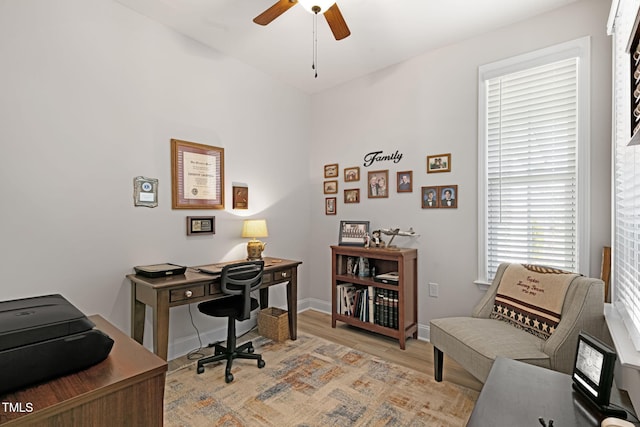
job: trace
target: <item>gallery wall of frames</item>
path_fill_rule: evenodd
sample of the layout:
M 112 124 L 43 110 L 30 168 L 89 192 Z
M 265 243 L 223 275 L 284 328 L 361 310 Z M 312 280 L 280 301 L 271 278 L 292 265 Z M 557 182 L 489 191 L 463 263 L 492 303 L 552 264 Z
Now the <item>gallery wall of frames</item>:
M 415 192 L 422 209 L 457 209 L 459 197 L 457 185 L 441 185 L 435 186 L 427 185 L 429 174 L 451 172 L 451 153 L 426 156 L 425 171 L 415 172 L 411 170 L 395 170 L 372 168 L 376 170 L 361 170 L 361 166 L 346 166 L 341 171 L 339 163 L 324 164 L 324 173 L 323 190 L 325 197 L 325 215 L 336 215 L 339 201 L 345 204 L 355 204 L 360 203 L 362 197 L 373 199 L 385 199 L 389 197 L 390 192 L 405 193 L 414 193 L 414 182 L 420 183 L 415 186 Z M 403 156 L 396 152 L 393 156 Z

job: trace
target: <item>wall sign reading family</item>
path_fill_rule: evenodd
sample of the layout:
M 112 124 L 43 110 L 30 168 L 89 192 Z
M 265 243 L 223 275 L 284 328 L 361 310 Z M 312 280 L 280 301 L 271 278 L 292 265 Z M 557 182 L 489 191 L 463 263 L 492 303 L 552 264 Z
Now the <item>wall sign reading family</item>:
M 383 154 L 382 150 L 379 151 L 376 151 L 368 153 L 364 156 L 364 161 L 363 166 L 367 167 L 371 166 L 374 162 L 389 161 L 393 161 L 394 163 L 398 163 L 404 155 L 397 150 L 392 154 Z

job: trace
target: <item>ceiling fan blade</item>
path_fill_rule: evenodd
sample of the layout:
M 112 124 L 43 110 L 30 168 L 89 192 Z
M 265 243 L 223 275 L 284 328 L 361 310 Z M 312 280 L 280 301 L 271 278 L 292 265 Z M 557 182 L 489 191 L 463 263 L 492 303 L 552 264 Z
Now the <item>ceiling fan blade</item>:
M 338 7 L 337 3 L 334 3 L 324 14 L 328 24 L 331 29 L 336 40 L 341 40 L 347 37 L 351 34 L 349 29 Z
M 297 0 L 278 0 L 278 2 L 273 5 L 262 13 L 253 19 L 253 22 L 260 25 L 267 25 L 297 3 Z

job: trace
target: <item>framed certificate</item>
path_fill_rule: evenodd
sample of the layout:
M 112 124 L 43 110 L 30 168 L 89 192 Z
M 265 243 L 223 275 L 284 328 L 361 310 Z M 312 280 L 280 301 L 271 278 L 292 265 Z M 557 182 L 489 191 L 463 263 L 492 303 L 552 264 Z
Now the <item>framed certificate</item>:
M 171 139 L 172 181 L 172 209 L 224 209 L 224 149 L 191 142 Z

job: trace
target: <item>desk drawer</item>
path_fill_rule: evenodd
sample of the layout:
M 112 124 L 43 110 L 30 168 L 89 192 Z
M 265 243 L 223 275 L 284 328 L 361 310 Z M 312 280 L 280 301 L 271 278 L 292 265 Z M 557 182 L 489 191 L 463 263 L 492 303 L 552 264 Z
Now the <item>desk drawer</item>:
M 263 277 L 263 283 L 268 284 L 274 282 L 280 282 L 290 280 L 292 276 L 292 269 L 288 269 L 274 272 L 265 273 Z
M 207 286 L 205 284 L 188 287 L 172 290 L 170 292 L 170 302 L 182 301 L 194 298 L 201 297 L 205 295 L 205 286 Z

